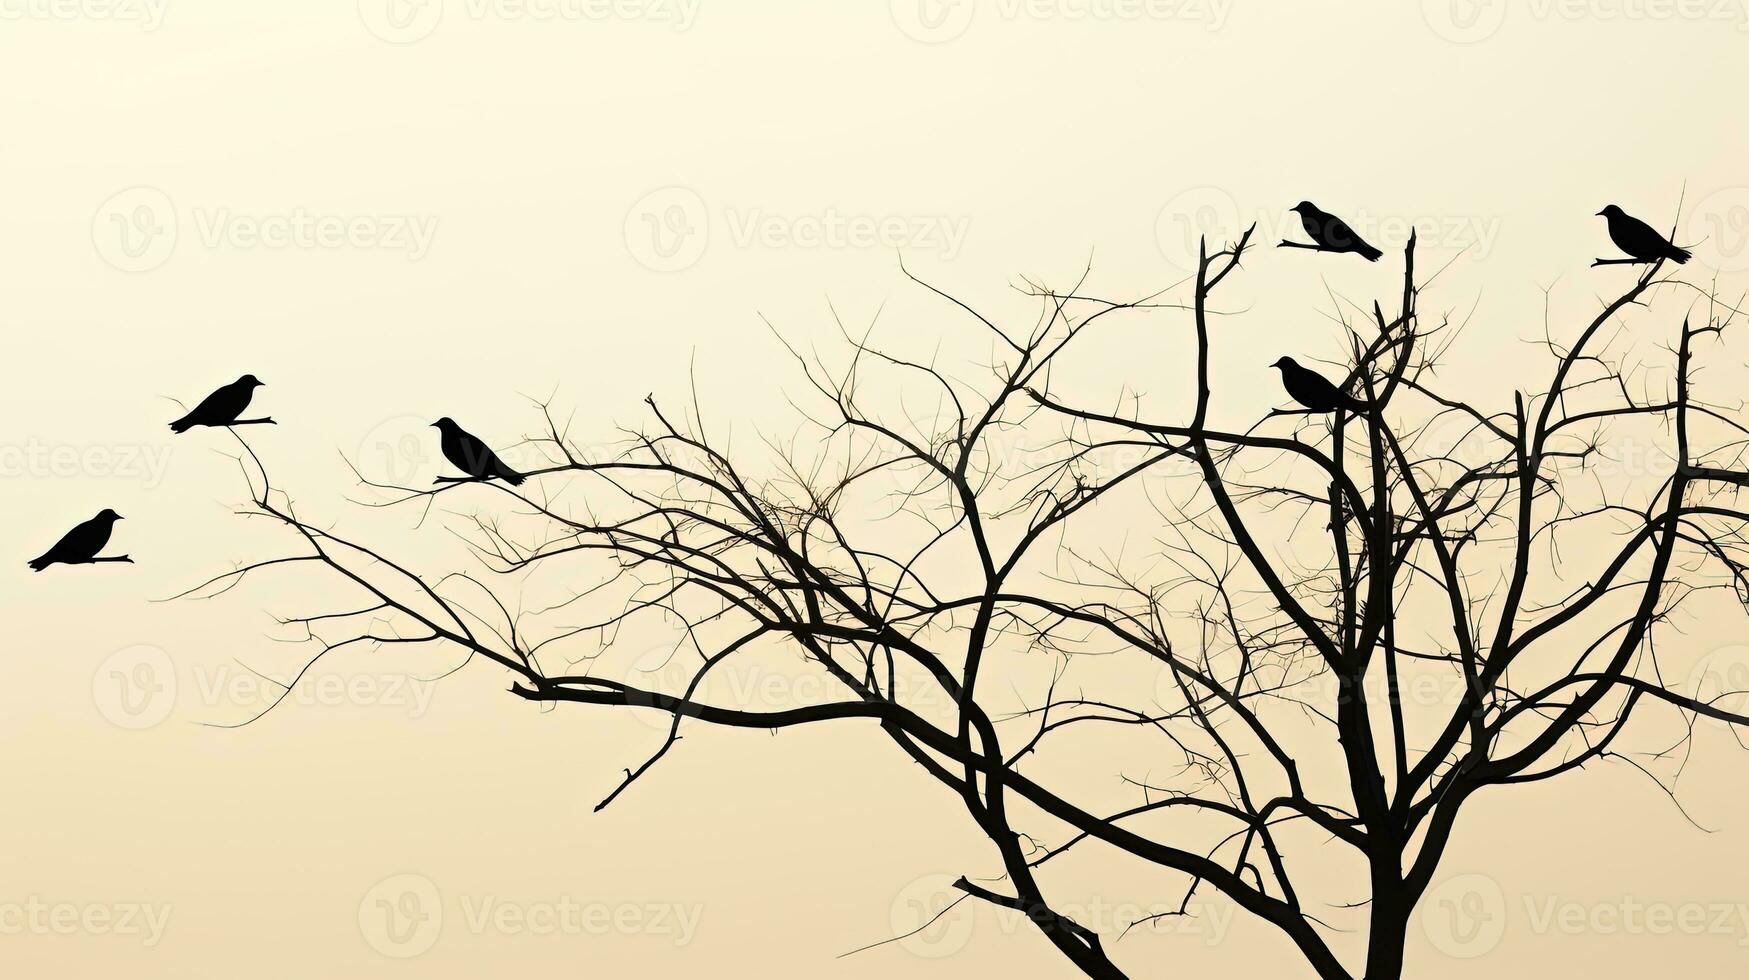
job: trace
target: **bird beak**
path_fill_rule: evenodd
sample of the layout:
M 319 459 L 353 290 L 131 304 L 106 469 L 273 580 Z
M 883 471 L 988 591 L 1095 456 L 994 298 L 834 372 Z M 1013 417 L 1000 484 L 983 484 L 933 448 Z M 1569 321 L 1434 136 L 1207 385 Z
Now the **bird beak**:
M 1600 211 L 1596 213 L 1596 216 L 1602 216 L 1606 215 L 1604 211 Z

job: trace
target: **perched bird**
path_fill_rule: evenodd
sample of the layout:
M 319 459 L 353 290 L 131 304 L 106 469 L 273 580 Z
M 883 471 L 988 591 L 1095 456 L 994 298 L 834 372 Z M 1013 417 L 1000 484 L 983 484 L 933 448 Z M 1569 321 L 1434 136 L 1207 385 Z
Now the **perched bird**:
M 1292 209 L 1300 215 L 1305 231 L 1320 250 L 1334 252 L 1351 252 L 1361 255 L 1369 261 L 1378 261 L 1383 252 L 1365 242 L 1341 219 L 1320 210 L 1309 201 L 1302 201 Z
M 1646 223 L 1625 213 L 1620 207 L 1611 204 L 1597 214 L 1606 217 L 1609 235 L 1616 246 L 1632 258 L 1646 263 L 1668 258 L 1679 264 L 1686 263 L 1692 256 L 1690 252 L 1674 245 Z
M 1368 403 L 1347 394 L 1323 376 L 1300 365 L 1291 357 L 1282 357 L 1271 366 L 1281 369 L 1283 385 L 1290 397 L 1302 406 L 1315 412 L 1324 413 L 1333 412 L 1339 407 L 1356 414 L 1366 414 L 1372 409 Z
M 252 397 L 253 389 L 264 384 L 251 374 L 246 374 L 236 381 L 218 388 L 204 399 L 190 412 L 169 425 L 173 432 L 180 433 L 197 426 L 223 427 L 238 423 L 240 415 L 247 409 Z M 256 421 L 271 423 L 271 418 Z
M 47 552 L 27 564 L 38 573 L 53 564 L 85 564 L 103 562 L 132 562 L 128 555 L 104 558 L 97 557 L 98 553 L 108 543 L 114 523 L 122 517 L 111 509 L 104 509 L 93 518 L 78 525 L 68 532 Z
M 482 481 L 499 478 L 513 486 L 521 485 L 525 479 L 524 475 L 509 467 L 483 442 L 463 429 L 450 418 L 445 417 L 432 424 L 441 431 L 441 451 L 451 463 L 474 478 Z

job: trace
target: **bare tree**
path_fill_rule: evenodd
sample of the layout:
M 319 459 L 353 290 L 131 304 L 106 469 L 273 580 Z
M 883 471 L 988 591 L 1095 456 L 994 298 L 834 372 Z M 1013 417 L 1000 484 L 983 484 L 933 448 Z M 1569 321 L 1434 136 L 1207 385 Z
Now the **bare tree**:
M 1442 389 L 1433 369 L 1463 324 L 1422 321 L 1411 237 L 1399 296 L 1344 318 L 1346 391 L 1370 406 L 1363 414 L 1279 410 L 1243 430 L 1216 426 L 1209 356 L 1227 323 L 1210 302 L 1248 253 L 1252 233 L 1202 256 L 1185 302 L 1161 294 L 1121 303 L 1025 283 L 1040 312 L 1026 328 L 1003 327 L 924 282 L 951 321 L 988 334 L 991 380 L 977 384 L 844 331 L 840 364 L 786 343 L 804 385 L 805 438 L 731 453 L 693 409 L 677 417 L 648 398 L 649 423 L 604 455 L 578 444 L 547 408 L 526 486 L 468 481 L 389 489 L 391 506 L 433 509 L 442 494 L 471 494 L 494 516 L 466 518 L 463 533 L 488 571 L 430 575 L 303 519 L 246 443 L 241 458 L 255 514 L 289 529 L 296 549 L 219 575 L 188 594 L 210 596 L 255 574 L 300 564 L 349 584 L 359 603 L 294 619 L 322 655 L 358 644 L 446 645 L 511 673 L 516 697 L 664 713 L 666 735 L 600 802 L 608 806 L 650 773 L 692 728 L 790 729 L 829 723 L 866 724 L 952 793 L 991 845 L 1001 876 L 955 882 L 963 896 L 1019 912 L 1086 977 L 1126 977 L 1115 939 L 1065 915 L 1052 872 L 1101 849 L 1174 877 L 1177 907 L 1209 889 L 1277 930 L 1321 979 L 1401 977 L 1409 915 L 1430 885 L 1466 804 L 1480 792 L 1563 775 L 1608 758 L 1641 768 L 1664 787 L 1700 716 L 1746 725 L 1749 719 L 1668 681 L 1683 644 L 1673 616 L 1691 604 L 1740 615 L 1749 594 L 1744 426 L 1696 390 L 1696 359 L 1718 348 L 1735 311 L 1654 264 L 1578 329 L 1549 328 L 1533 348 L 1549 365 L 1546 386 L 1486 408 Z M 1133 393 L 1100 410 L 1064 401 L 1053 381 L 1085 337 L 1125 315 L 1150 318 L 1186 339 L 1187 412 L 1176 419 L 1145 418 Z M 611 667 L 616 640 L 644 619 L 673 624 L 684 680 L 661 690 Z M 775 656 L 818 681 L 815 696 L 777 707 L 734 702 L 720 681 L 745 661 Z M 573 582 L 563 611 L 598 610 L 579 624 L 555 626 L 557 611 L 515 616 L 509 573 L 542 568 Z M 1665 473 L 1607 472 L 1606 434 L 1627 431 L 1663 448 Z M 1624 747 L 1629 720 L 1657 713 L 1680 734 L 1641 754 Z M 1628 364 L 1630 350 L 1667 351 L 1673 379 L 1661 390 Z M 1353 873 L 1295 881 L 1314 849 Z M 1654 295 L 1673 297 L 1681 322 L 1648 327 Z M 1123 772 L 1124 759 L 1152 760 L 1145 778 Z M 1432 682 L 1450 697 L 1399 696 Z M 1358 924 L 1362 950 L 1335 926 Z

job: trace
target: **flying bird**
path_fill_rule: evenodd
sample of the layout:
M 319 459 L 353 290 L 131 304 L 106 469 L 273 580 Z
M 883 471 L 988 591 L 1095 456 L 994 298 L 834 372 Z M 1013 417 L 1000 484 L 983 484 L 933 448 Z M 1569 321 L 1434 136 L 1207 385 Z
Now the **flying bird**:
M 236 381 L 218 388 L 204 399 L 190 412 L 169 425 L 173 432 L 180 433 L 197 426 L 223 427 L 238 424 L 242 413 L 247 409 L 252 397 L 253 389 L 264 384 L 251 374 L 246 374 Z M 271 423 L 271 418 L 252 420 L 244 424 Z
M 1323 376 L 1300 365 L 1292 357 L 1282 357 L 1271 365 L 1281 370 L 1283 385 L 1290 397 L 1302 406 L 1315 412 L 1324 413 L 1333 412 L 1339 407 L 1356 414 L 1366 414 L 1372 409 L 1368 403 L 1347 394 Z
M 38 573 L 53 564 L 87 564 L 103 562 L 132 562 L 130 556 L 96 557 L 109 541 L 114 523 L 122 517 L 111 509 L 104 509 L 93 518 L 78 525 L 68 532 L 47 552 L 27 564 Z
M 1674 245 L 1646 223 L 1625 213 L 1620 207 L 1611 204 L 1597 214 L 1606 217 L 1609 235 L 1616 246 L 1634 259 L 1647 263 L 1668 259 L 1680 264 L 1686 263 L 1692 256 L 1691 252 Z
M 484 481 L 499 477 L 512 486 L 521 485 L 525 479 L 524 475 L 509 467 L 483 442 L 463 429 L 450 418 L 445 417 L 432 424 L 441 432 L 441 451 L 451 463 L 475 479 Z
M 1319 250 L 1338 253 L 1351 252 L 1361 255 L 1369 261 L 1377 262 L 1383 253 L 1364 241 L 1340 218 L 1322 211 L 1308 201 L 1302 201 L 1292 209 L 1300 215 L 1304 229 Z

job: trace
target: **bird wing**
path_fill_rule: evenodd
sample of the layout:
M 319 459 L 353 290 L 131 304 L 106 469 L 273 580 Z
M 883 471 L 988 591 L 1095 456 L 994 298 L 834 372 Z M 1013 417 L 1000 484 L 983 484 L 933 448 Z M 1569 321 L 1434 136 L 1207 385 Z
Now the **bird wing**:
M 1369 247 L 1342 219 L 1334 216 L 1327 216 L 1327 220 L 1325 225 L 1327 238 L 1325 244 L 1342 248 Z
M 83 561 L 94 557 L 108 541 L 108 529 L 94 519 L 81 523 L 70 530 L 41 558 L 62 561 Z
M 1611 237 L 1623 250 L 1639 257 L 1647 257 L 1664 252 L 1669 248 L 1669 242 L 1649 224 L 1630 215 L 1622 214 L 1611 228 Z
M 233 383 L 219 388 L 207 396 L 188 414 L 187 418 L 202 421 L 234 421 L 248 405 L 251 395 L 248 389 Z
M 452 457 L 451 461 L 464 470 L 476 476 L 491 476 L 504 466 L 494 452 L 481 440 L 464 430 L 457 430 L 456 449 L 463 458 L 457 459 Z
M 1308 404 L 1323 408 L 1334 407 L 1343 397 L 1337 386 L 1321 375 L 1307 370 L 1302 377 L 1303 394 Z

